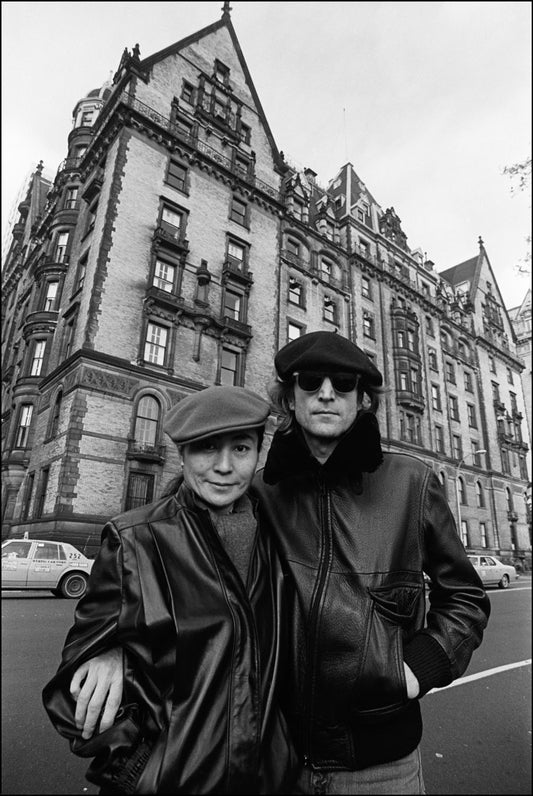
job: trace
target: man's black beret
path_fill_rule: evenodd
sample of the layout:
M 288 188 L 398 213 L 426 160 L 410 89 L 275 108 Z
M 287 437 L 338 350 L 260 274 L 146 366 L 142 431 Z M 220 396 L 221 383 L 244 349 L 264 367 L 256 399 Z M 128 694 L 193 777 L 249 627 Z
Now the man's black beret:
M 301 336 L 293 340 L 278 351 L 274 360 L 277 373 L 282 381 L 294 373 L 304 371 L 328 371 L 355 372 L 361 374 L 362 380 L 369 386 L 380 387 L 383 382 L 382 376 L 369 357 L 357 346 L 349 340 L 336 332 L 316 331 Z
M 254 392 L 242 387 L 221 385 L 213 386 L 187 396 L 171 409 L 166 418 L 163 429 L 172 439 L 176 445 L 182 445 L 201 440 L 210 436 L 259 428 L 265 425 L 270 411 L 270 405 Z

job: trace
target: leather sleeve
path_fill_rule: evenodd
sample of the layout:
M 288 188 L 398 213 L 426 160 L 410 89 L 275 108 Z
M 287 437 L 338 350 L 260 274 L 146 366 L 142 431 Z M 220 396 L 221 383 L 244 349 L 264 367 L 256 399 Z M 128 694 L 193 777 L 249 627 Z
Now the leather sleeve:
M 424 570 L 431 579 L 428 610 L 425 629 L 418 633 L 404 649 L 404 659 L 416 676 L 420 684 L 420 697 L 432 688 L 445 686 L 464 673 L 476 648 L 480 645 L 490 613 L 490 603 L 480 579 L 469 560 L 457 530 L 453 515 L 440 482 L 434 472 L 430 471 L 426 478 L 421 506 L 424 560 Z
M 70 682 L 76 670 L 83 662 L 112 647 L 121 644 L 120 619 L 122 604 L 122 547 L 120 537 L 112 523 L 107 523 L 103 530 L 101 547 L 92 569 L 86 593 L 79 601 L 75 610 L 74 623 L 67 635 L 59 667 L 55 675 L 43 690 L 43 703 L 49 717 L 59 734 L 71 741 L 71 748 L 73 752 L 82 756 L 93 756 L 98 746 L 107 742 L 105 736 L 111 736 L 115 727 L 86 741 L 82 740 L 80 732 L 76 727 L 74 719 L 76 703 L 70 693 Z M 127 735 L 130 744 L 133 733 L 130 726 Z M 117 727 L 122 723 L 119 715 Z

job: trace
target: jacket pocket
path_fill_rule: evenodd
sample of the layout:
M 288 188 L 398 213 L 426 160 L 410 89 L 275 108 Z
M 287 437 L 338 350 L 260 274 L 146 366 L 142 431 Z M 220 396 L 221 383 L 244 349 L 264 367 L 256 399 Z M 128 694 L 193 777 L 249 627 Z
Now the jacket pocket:
M 367 589 L 371 602 L 369 614 L 363 659 L 355 687 L 355 713 L 359 719 L 371 723 L 385 720 L 392 714 L 402 711 L 408 703 L 403 661 L 403 636 L 414 623 L 419 609 L 419 602 L 423 588 L 419 583 L 402 582 L 395 584 Z

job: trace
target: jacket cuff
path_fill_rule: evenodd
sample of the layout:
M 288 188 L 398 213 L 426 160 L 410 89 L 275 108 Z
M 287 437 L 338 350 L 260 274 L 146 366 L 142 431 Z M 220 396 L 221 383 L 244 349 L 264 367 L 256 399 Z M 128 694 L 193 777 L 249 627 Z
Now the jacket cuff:
M 429 633 L 421 632 L 413 638 L 413 640 L 404 646 L 403 654 L 404 660 L 418 680 L 420 688 L 419 699 L 434 687 L 442 687 L 450 683 L 452 679 L 450 662 L 447 655 L 441 645 Z

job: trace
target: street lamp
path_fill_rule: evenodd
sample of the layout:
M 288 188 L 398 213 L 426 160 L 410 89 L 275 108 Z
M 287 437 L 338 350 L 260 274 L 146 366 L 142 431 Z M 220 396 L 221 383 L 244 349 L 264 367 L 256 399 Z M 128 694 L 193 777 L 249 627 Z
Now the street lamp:
M 460 459 L 460 460 L 456 467 L 456 498 L 457 504 L 458 526 L 458 531 L 461 538 L 462 538 L 462 530 L 461 507 L 460 497 L 459 490 L 459 474 L 462 466 L 468 458 L 477 456 L 483 454 L 487 452 L 484 448 L 479 450 L 473 451 Z

